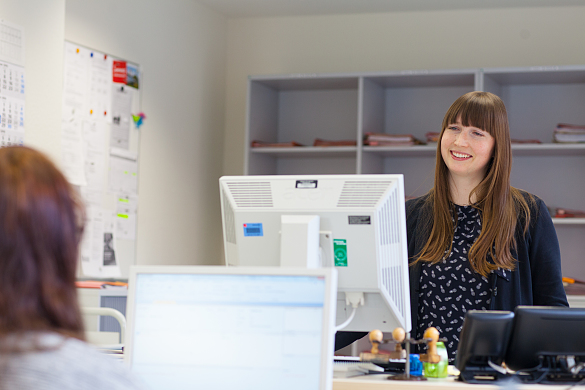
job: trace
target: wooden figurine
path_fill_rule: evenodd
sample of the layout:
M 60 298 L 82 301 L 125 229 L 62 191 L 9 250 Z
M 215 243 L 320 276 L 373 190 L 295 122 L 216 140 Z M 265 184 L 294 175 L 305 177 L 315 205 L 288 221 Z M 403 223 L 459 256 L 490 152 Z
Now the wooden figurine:
M 405 331 L 401 328 L 396 328 L 392 333 L 392 340 L 387 339 L 383 339 L 383 333 L 379 330 L 373 330 L 369 332 L 369 340 L 372 346 L 370 352 L 361 353 L 360 356 L 362 361 L 379 361 L 383 360 L 386 362 L 390 359 L 406 359 L 406 352 L 402 347 L 401 343 L 405 342 Z M 391 342 L 395 342 L 395 346 L 394 351 L 390 352 L 379 351 L 380 345 L 389 343 Z
M 437 352 L 437 343 L 439 340 L 439 333 L 437 329 L 433 327 L 428 327 L 425 331 L 423 335 L 423 339 L 427 344 L 427 354 L 420 354 L 420 361 L 424 362 L 433 363 L 439 363 L 441 359 Z

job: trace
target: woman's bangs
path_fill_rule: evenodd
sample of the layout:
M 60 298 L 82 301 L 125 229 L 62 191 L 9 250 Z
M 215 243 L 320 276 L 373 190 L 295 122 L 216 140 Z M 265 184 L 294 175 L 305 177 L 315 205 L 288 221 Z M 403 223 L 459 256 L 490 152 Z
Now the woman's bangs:
M 478 128 L 491 134 L 493 127 L 494 120 L 492 110 L 486 109 L 485 105 L 480 102 L 471 100 L 462 101 L 447 114 L 447 121 L 446 125 L 457 122 L 458 118 L 463 126 Z

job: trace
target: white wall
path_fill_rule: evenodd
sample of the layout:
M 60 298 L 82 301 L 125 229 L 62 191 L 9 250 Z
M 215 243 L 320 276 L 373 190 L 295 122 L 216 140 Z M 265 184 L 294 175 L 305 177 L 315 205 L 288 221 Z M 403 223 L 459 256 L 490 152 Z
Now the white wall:
M 24 29 L 25 37 L 25 143 L 46 153 L 56 162 L 60 162 L 61 152 L 61 107 L 63 64 L 63 50 L 65 7 L 65 0 L 1 0 L 0 5 L 0 18 L 10 23 L 14 23 Z
M 585 7 L 557 7 L 490 10 L 470 10 L 299 17 L 229 19 L 191 0 L 30 0 L 1 0 L 0 17 L 24 27 L 26 34 L 26 143 L 43 150 L 56 159 L 60 158 L 60 131 L 62 83 L 62 44 L 65 39 L 141 64 L 144 71 L 142 107 L 148 118 L 142 128 L 139 184 L 140 206 L 138 218 L 137 260 L 138 264 L 218 264 L 221 260 L 221 226 L 217 178 L 222 174 L 242 174 L 243 163 L 247 76 L 261 74 L 320 73 L 507 66 L 558 65 L 585 64 L 585 52 L 582 48 L 582 39 L 585 35 Z
M 304 73 L 323 73 L 428 69 L 447 69 L 516 66 L 585 65 L 585 51 L 583 47 L 585 6 L 577 7 L 560 7 L 389 13 L 375 14 L 230 19 L 228 23 L 227 83 L 224 158 L 224 174 L 243 174 L 247 76 L 252 75 Z
M 222 168 L 227 18 L 191 0 L 66 0 L 64 39 L 140 64 L 144 73 L 142 84 L 142 111 L 148 116 L 141 128 L 139 179 L 139 203 L 136 256 L 138 264 L 218 264 L 222 261 L 221 248 L 222 243 L 218 183 Z

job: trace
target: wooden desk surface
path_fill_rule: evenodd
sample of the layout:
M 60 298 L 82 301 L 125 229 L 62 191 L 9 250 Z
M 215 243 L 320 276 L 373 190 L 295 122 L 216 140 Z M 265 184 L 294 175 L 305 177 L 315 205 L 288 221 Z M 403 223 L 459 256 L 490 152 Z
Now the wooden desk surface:
M 332 389 L 337 390 L 394 390 L 398 389 L 411 390 L 448 390 L 452 389 L 461 390 L 471 389 L 482 390 L 501 390 L 504 388 L 495 384 L 469 384 L 462 382 L 456 381 L 454 376 L 443 379 L 430 379 L 426 381 L 414 381 L 412 382 L 387 380 L 387 375 L 371 375 L 348 378 L 334 378 Z M 568 389 L 570 384 L 560 385 L 538 385 L 534 384 L 530 385 L 518 384 L 517 387 L 510 387 L 510 389 L 527 390 L 553 390 Z M 584 389 L 585 385 L 571 387 L 571 389 Z

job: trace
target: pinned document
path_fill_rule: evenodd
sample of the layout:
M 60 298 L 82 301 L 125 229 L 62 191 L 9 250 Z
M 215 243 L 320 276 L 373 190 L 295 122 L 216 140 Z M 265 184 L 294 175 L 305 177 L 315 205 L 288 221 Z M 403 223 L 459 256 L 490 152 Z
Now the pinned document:
M 122 149 L 116 148 L 111 148 L 110 157 L 109 186 L 109 191 L 113 193 L 118 193 L 132 195 L 137 194 L 138 168 L 137 157 L 137 153 Z

